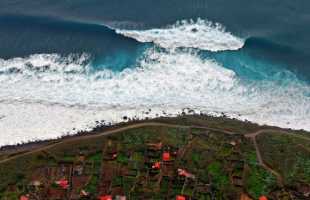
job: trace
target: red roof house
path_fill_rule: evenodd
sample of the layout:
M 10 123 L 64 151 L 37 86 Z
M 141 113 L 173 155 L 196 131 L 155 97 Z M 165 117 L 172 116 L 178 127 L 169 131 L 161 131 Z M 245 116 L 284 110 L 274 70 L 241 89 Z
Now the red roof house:
M 69 183 L 68 180 L 64 179 L 60 179 L 62 180 L 56 181 L 57 186 L 58 185 L 63 189 L 67 189 L 69 187 Z
M 268 200 L 268 198 L 267 197 L 263 195 L 264 196 L 260 196 L 259 199 L 260 200 Z
M 168 152 L 164 152 L 162 156 L 163 161 L 170 161 L 170 153 Z
M 160 169 L 161 165 L 161 163 L 159 162 L 155 162 L 152 166 L 153 169 Z
M 195 179 L 195 175 L 192 174 L 183 169 L 178 169 L 178 174 L 179 176 L 183 176 L 187 178 L 190 178 Z
M 29 200 L 29 198 L 27 196 L 23 195 L 20 197 L 20 200 Z
M 181 195 L 177 195 L 176 198 L 176 200 L 186 200 L 186 198 L 185 197 Z
M 104 196 L 100 196 L 99 199 L 100 200 L 112 200 L 112 196 L 110 195 L 102 195 Z

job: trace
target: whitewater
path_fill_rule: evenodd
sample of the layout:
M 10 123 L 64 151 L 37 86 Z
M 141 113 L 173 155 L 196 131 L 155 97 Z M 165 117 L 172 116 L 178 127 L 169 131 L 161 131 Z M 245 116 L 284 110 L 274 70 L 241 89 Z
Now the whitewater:
M 212 52 L 229 51 L 235 51 L 243 47 L 245 40 L 230 33 L 222 25 L 199 19 L 178 22 L 173 25 L 162 28 L 143 30 L 116 30 L 116 33 L 132 38 L 140 42 L 152 42 L 154 45 L 146 49 L 141 56 L 137 59 L 134 67 L 129 67 L 122 71 L 118 72 L 108 69 L 94 70 L 90 54 L 62 56 L 57 54 L 35 54 L 24 58 L 0 59 L 0 131 L 0 146 L 36 140 L 55 138 L 69 134 L 73 134 L 81 130 L 90 130 L 100 123 L 117 123 L 123 121 L 125 116 L 129 118 L 152 118 L 160 116 L 174 116 L 180 114 L 185 108 L 194 110 L 198 113 L 218 115 L 224 112 L 227 116 L 259 123 L 289 128 L 310 130 L 310 86 L 300 80 L 291 72 L 284 69 L 266 80 L 254 81 L 245 81 L 232 70 L 212 59 L 204 58 L 199 54 L 200 49 Z M 290 80 L 282 83 L 280 74 L 287 74 Z

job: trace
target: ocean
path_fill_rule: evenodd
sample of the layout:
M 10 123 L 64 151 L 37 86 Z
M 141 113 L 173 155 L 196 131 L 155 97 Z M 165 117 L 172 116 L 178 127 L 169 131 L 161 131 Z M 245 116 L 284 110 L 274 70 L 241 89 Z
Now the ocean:
M 256 1 L 238 0 L 231 2 L 220 0 L 135 0 L 127 1 L 115 0 L 111 1 L 89 0 L 0 0 L 0 146 L 36 140 L 55 138 L 85 130 L 90 130 L 99 124 L 118 123 L 128 118 L 139 118 L 177 115 L 185 111 L 193 110 L 197 113 L 228 116 L 257 123 L 277 126 L 286 128 L 310 130 L 310 2 L 303 0 L 296 2 L 285 0 L 268 0 Z

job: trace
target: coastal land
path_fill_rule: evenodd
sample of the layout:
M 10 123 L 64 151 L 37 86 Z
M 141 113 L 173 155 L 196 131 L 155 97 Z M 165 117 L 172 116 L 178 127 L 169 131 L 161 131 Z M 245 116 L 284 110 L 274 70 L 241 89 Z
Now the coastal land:
M 0 149 L 0 200 L 7 200 L 42 200 L 115 199 L 119 200 L 130 199 L 175 199 L 179 200 L 190 199 L 224 199 L 231 200 L 236 199 L 245 200 L 256 199 L 295 200 L 310 199 L 310 132 L 285 129 L 268 126 L 263 126 L 224 117 L 216 117 L 201 115 L 183 115 L 170 118 L 165 117 L 139 121 L 133 120 L 110 126 L 99 126 L 89 132 L 82 132 L 76 135 L 51 140 L 39 141 L 13 146 L 5 146 Z

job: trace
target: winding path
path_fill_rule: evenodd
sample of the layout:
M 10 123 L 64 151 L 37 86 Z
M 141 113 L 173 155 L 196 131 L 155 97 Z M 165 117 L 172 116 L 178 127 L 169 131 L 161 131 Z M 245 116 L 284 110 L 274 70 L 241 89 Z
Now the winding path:
M 268 132 L 268 134 L 270 130 L 261 130 L 254 133 L 247 134 L 244 136 L 252 140 L 253 143 L 256 151 L 256 154 L 258 162 L 261 166 L 271 173 L 277 178 L 277 182 L 280 187 L 283 187 L 284 185 L 283 177 L 277 172 L 271 168 L 267 165 L 265 163 L 262 158 L 261 153 L 259 147 L 257 143 L 256 136 L 258 136 L 260 134 Z
M 174 128 L 196 128 L 203 129 L 211 131 L 216 131 L 231 135 L 236 134 L 235 132 L 214 128 L 207 127 L 203 126 L 190 126 L 174 124 L 165 123 L 151 122 L 146 122 L 142 123 L 139 123 L 126 126 L 98 133 L 92 135 L 78 136 L 62 139 L 56 143 L 50 144 L 22 153 L 16 155 L 2 160 L 0 160 L 0 164 L 2 164 L 9 161 L 23 156 L 42 151 L 50 149 L 58 145 L 63 144 L 68 142 L 77 141 L 85 139 L 97 138 L 121 132 L 132 129 L 150 126 L 160 126 Z M 276 176 L 279 186 L 283 186 L 283 179 L 281 175 L 266 164 L 263 159 L 256 139 L 257 136 L 264 133 L 276 133 L 287 134 L 292 135 L 301 139 L 310 140 L 310 138 L 305 137 L 301 135 L 294 135 L 286 131 L 277 129 L 262 129 L 255 132 L 246 134 L 244 136 L 252 140 L 255 148 L 258 161 L 259 164 L 267 170 Z
M 284 181 L 282 176 L 276 171 L 267 165 L 264 161 L 262 157 L 260 149 L 256 139 L 258 135 L 266 133 L 270 133 L 285 134 L 301 139 L 310 141 L 310 138 L 304 136 L 291 133 L 283 130 L 269 129 L 263 129 L 253 133 L 245 134 L 245 137 L 248 138 L 252 140 L 256 151 L 257 159 L 260 165 L 270 172 L 276 176 L 278 185 L 281 187 L 285 186 L 284 185 Z
M 66 138 L 65 139 L 61 139 L 61 141 L 51 144 L 42 147 L 23 153 L 11 157 L 6 159 L 1 160 L 0 163 L 1 164 L 17 158 L 20 157 L 34 153 L 42 151 L 47 150 L 56 146 L 62 144 L 69 142 L 82 140 L 85 139 L 89 139 L 96 138 L 109 135 L 116 133 L 121 132 L 132 129 L 144 127 L 149 126 L 161 126 L 175 128 L 189 128 L 192 126 L 187 126 L 170 124 L 162 123 L 151 122 L 147 122 L 145 123 L 141 123 L 130 125 L 112 130 L 104 131 L 104 132 L 92 135 L 79 136 Z

